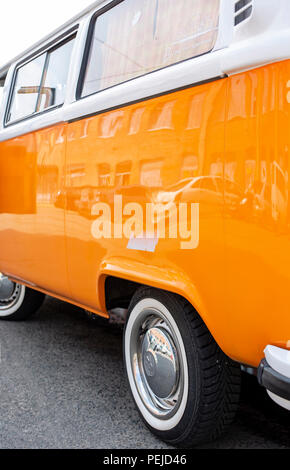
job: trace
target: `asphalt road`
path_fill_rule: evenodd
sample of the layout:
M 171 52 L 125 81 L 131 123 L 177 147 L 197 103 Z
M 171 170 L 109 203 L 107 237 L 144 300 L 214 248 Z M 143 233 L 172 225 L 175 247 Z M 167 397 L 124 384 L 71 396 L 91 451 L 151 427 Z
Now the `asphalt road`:
M 110 326 L 103 321 L 92 322 L 86 316 L 83 311 L 67 304 L 48 298 L 37 316 L 26 323 L 0 323 L 1 362 L 0 367 L 1 378 L 0 385 L 0 449 L 31 448 L 58 448 L 127 449 L 134 448 L 157 449 L 168 447 L 151 435 L 143 425 L 130 397 L 122 362 L 122 333 L 119 328 Z M 225 438 L 207 447 L 212 448 L 268 448 L 290 448 L 290 414 L 273 404 L 256 382 L 245 376 L 241 403 L 236 420 Z

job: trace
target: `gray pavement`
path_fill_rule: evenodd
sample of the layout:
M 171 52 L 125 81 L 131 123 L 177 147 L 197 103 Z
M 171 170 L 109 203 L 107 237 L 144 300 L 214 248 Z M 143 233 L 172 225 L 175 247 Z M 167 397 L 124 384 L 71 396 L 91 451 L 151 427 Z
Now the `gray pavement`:
M 134 448 L 155 449 L 168 448 L 165 444 L 156 439 L 143 425 L 131 399 L 126 380 L 122 360 L 122 333 L 119 328 L 107 325 L 104 320 L 90 321 L 82 310 L 48 297 L 37 316 L 25 323 L 0 322 L 0 343 L 1 349 L 0 378 L 0 449 L 76 448 L 105 449 L 127 449 Z M 257 387 L 255 379 L 244 376 L 241 405 L 236 420 L 227 435 L 209 448 L 286 448 L 290 448 L 290 413 L 281 409 L 270 401 L 263 390 Z

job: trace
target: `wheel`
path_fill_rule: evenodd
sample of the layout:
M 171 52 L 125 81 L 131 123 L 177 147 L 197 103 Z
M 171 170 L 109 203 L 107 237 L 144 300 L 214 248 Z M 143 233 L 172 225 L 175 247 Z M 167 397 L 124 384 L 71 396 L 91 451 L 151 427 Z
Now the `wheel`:
M 124 334 L 124 361 L 132 395 L 141 416 L 146 425 L 157 437 L 170 444 L 178 447 L 192 447 L 196 445 L 209 442 L 219 437 L 228 425 L 233 421 L 239 400 L 240 388 L 240 366 L 232 361 L 222 352 L 198 314 L 188 302 L 176 295 L 149 288 L 141 288 L 135 295 L 130 306 Z
M 22 285 L 13 282 L 0 273 L 0 320 L 11 321 L 22 321 L 27 319 L 33 315 L 41 306 L 45 298 L 45 295 L 39 292 L 29 289 Z

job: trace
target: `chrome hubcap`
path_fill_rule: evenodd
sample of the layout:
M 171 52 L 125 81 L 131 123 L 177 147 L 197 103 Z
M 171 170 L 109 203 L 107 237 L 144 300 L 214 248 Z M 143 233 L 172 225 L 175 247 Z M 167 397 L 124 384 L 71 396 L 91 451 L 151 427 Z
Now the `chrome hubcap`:
M 158 397 L 165 400 L 175 392 L 179 376 L 179 369 L 176 349 L 172 339 L 167 332 L 160 327 L 156 327 L 147 331 L 143 339 L 142 350 L 142 364 L 146 379 L 149 386 L 153 393 Z
M 0 273 L 0 311 L 6 310 L 9 309 L 14 306 L 17 302 L 21 294 L 21 286 L 11 281 L 5 276 Z
M 146 311 L 141 316 L 133 332 L 131 351 L 131 360 L 133 368 L 135 383 L 141 398 L 147 409 L 155 416 L 161 419 L 168 419 L 176 413 L 179 407 L 183 394 L 183 382 L 184 382 L 182 361 L 178 342 L 173 330 L 161 313 Z

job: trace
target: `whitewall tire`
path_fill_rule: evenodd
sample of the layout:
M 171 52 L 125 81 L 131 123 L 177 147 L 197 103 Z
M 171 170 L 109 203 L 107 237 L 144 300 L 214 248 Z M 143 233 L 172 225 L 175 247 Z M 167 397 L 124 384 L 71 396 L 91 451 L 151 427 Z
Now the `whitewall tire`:
M 131 393 L 141 417 L 149 429 L 157 436 L 172 445 L 188 447 L 211 441 L 219 436 L 233 420 L 239 399 L 240 383 L 240 367 L 223 354 L 197 313 L 187 301 L 176 295 L 150 288 L 141 288 L 135 295 L 130 306 L 124 334 L 124 360 Z
M 27 319 L 37 312 L 43 303 L 45 295 L 39 292 L 30 289 L 20 284 L 15 283 L 5 276 L 0 273 L 0 320 L 13 321 L 22 321 Z

